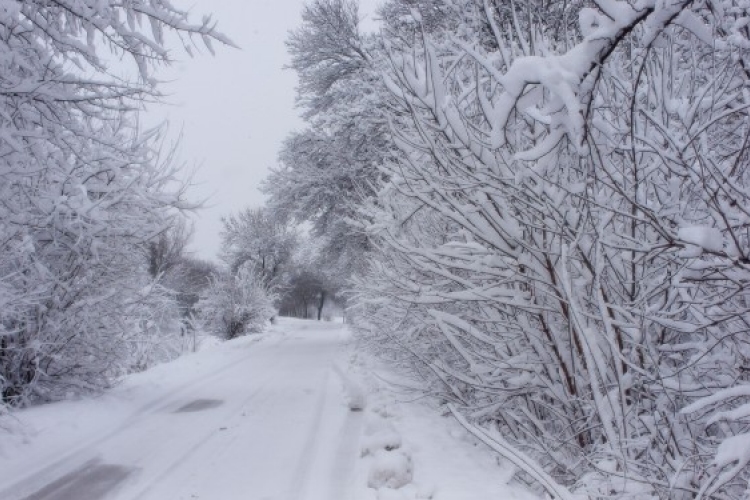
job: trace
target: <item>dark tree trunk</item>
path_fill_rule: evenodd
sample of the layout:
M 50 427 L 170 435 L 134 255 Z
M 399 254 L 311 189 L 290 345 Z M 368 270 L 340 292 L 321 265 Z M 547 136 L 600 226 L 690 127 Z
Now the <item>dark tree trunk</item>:
M 317 310 L 317 320 L 320 321 L 322 317 L 322 313 L 325 302 L 326 296 L 326 292 L 322 291 L 320 295 L 320 297 Z

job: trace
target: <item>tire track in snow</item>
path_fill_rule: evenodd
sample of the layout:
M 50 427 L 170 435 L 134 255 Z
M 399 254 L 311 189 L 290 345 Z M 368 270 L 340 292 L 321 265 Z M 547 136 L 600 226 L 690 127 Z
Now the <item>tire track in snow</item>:
M 354 473 L 359 451 L 359 439 L 362 431 L 364 414 L 359 411 L 351 411 L 344 403 L 344 388 L 337 381 L 340 377 L 332 377 L 332 373 L 336 371 L 333 365 L 326 373 L 322 392 L 315 406 L 315 416 L 308 432 L 308 438 L 296 468 L 287 498 L 291 500 L 349 500 L 353 491 Z
M 310 479 L 310 473 L 314 458 L 314 454 L 320 433 L 320 429 L 328 391 L 327 388 L 330 377 L 330 370 L 328 370 L 324 377 L 321 394 L 319 395 L 315 405 L 315 415 L 312 423 L 307 433 L 308 436 L 294 472 L 287 497 L 290 500 L 301 500 L 305 498 L 306 489 Z
M 340 433 L 341 439 L 337 451 L 330 482 L 331 486 L 329 499 L 351 499 L 354 491 L 355 471 L 360 452 L 359 447 L 364 421 L 364 412 L 360 411 L 349 411 L 344 426 Z
M 316 431 L 322 427 L 322 410 L 325 406 L 325 388 L 328 375 L 327 362 L 300 363 L 302 359 L 327 360 L 331 355 L 330 343 L 318 344 L 313 352 L 296 342 L 289 342 L 291 348 L 265 352 L 268 363 L 253 368 L 253 373 L 265 374 L 259 377 L 245 375 L 244 379 L 260 385 L 256 390 L 261 396 L 248 398 L 240 407 L 249 405 L 257 409 L 253 414 L 260 420 L 241 420 L 243 424 L 213 435 L 217 440 L 207 439 L 156 478 L 148 477 L 149 486 L 135 497 L 144 500 L 172 498 L 208 498 L 223 499 L 248 498 L 286 500 L 289 484 L 292 492 L 304 490 L 309 474 L 304 465 L 305 459 L 301 458 L 296 462 L 281 457 L 309 457 L 308 462 L 315 460 Z M 245 467 L 233 467 L 244 456 L 235 452 L 241 446 L 246 446 Z M 300 398 L 296 396 L 302 390 L 309 395 L 311 383 L 315 391 L 315 398 Z M 299 437 L 290 441 L 284 427 L 291 424 L 295 426 L 288 429 Z M 257 450 L 268 446 L 268 454 L 259 454 Z M 131 500 L 134 496 L 125 494 L 116 498 Z M 260 456 L 264 462 L 259 469 L 256 463 Z M 221 465 L 229 456 L 234 462 Z M 293 415 L 290 423 L 286 418 Z M 250 465 L 255 460 L 256 468 Z M 293 374 L 290 380 L 286 374 Z M 253 483 L 253 477 L 259 481 Z
M 169 465 L 162 473 L 150 480 L 148 485 L 133 496 L 133 500 L 141 500 L 145 498 L 163 481 L 178 471 L 186 463 L 195 457 L 196 453 L 207 445 L 211 443 L 213 439 L 222 436 L 225 431 L 214 428 L 189 448 L 176 460 Z M 241 404 L 234 406 L 231 412 L 234 416 L 245 408 L 250 403 L 255 401 L 258 395 L 267 389 L 267 383 L 276 375 L 272 373 L 263 379 L 262 385 L 255 390 L 243 400 Z M 263 372 L 269 372 L 270 362 L 263 368 Z M 269 398 L 266 394 L 266 398 L 261 398 L 260 403 Z

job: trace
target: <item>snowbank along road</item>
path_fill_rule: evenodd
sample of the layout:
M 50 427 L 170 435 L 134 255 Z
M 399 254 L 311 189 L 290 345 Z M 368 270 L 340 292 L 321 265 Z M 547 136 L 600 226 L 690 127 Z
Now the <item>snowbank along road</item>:
M 341 378 L 334 368 L 343 350 L 348 334 L 342 325 L 285 321 L 271 335 L 242 338 L 129 378 L 123 385 L 99 399 L 58 404 L 55 413 L 41 407 L 23 413 L 33 429 L 16 460 L 13 445 L 0 449 L 1 500 L 192 499 L 225 500 L 341 500 L 352 498 L 353 467 L 357 460 L 362 412 L 350 411 L 346 403 Z M 71 417 L 79 414 L 82 419 L 71 426 Z

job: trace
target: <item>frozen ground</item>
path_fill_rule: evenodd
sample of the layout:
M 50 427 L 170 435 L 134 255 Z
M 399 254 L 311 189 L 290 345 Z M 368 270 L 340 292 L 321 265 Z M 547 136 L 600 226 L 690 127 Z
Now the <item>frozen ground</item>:
M 98 398 L 47 405 L 16 413 L 17 421 L 4 421 L 0 434 L 0 498 L 4 500 L 191 499 L 226 500 L 413 500 L 423 498 L 438 500 L 535 500 L 531 494 L 505 484 L 510 475 L 489 452 L 473 443 L 454 423 L 423 406 L 398 402 L 394 394 L 372 383 L 368 362 L 351 363 L 346 327 L 339 324 L 283 320 L 268 333 L 224 343 L 128 378 L 124 383 Z

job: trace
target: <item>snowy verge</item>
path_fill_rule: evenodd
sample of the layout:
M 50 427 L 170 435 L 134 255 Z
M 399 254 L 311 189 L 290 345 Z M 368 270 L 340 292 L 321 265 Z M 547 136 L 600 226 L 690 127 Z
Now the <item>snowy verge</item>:
M 431 402 L 406 397 L 383 379 L 394 380 L 395 376 L 391 370 L 366 354 L 357 353 L 352 360 L 350 372 L 356 370 L 367 394 L 368 404 L 365 410 L 365 425 L 361 443 L 356 496 L 356 500 L 462 500 L 492 498 L 507 500 L 540 500 L 540 497 L 521 485 L 511 483 L 516 468 L 501 459 L 469 433 L 454 419 Z

